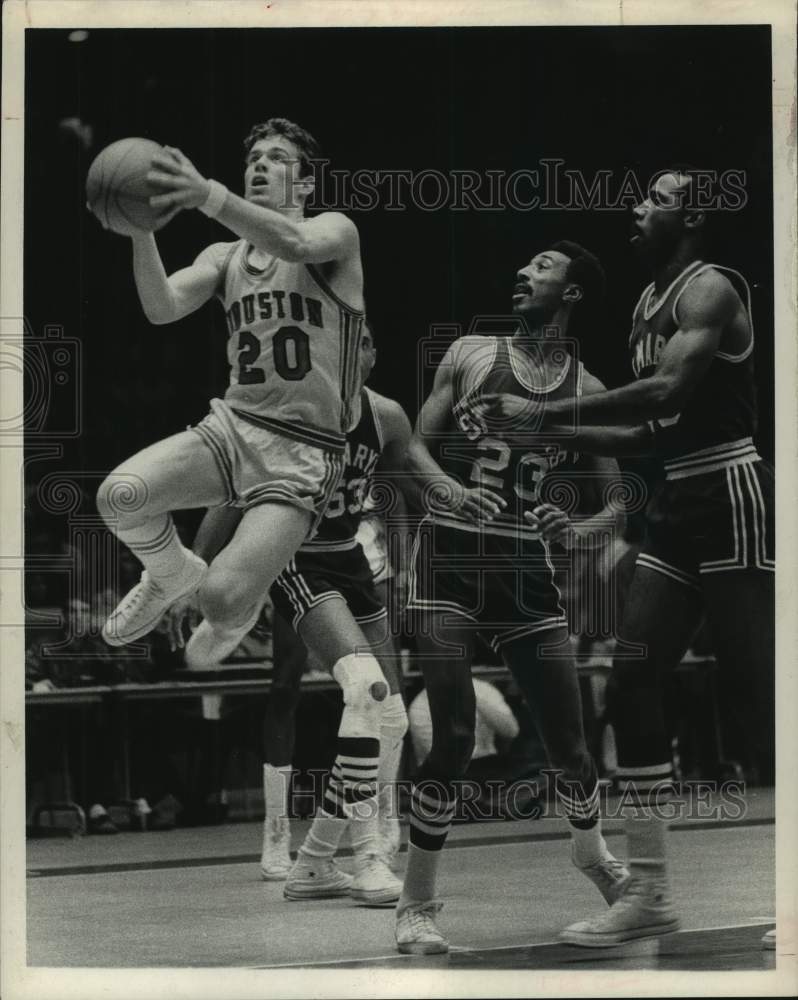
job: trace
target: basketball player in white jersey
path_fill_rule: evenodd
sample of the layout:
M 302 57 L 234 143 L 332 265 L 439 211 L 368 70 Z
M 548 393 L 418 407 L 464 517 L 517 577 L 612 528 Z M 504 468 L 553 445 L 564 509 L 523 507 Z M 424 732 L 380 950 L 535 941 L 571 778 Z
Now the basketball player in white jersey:
M 293 629 L 321 667 L 332 672 L 342 660 L 356 667 L 362 657 L 377 656 L 389 690 L 380 710 L 379 747 L 340 730 L 336 760 L 320 807 L 292 866 L 288 814 L 293 718 L 299 694 L 302 659 L 282 637 L 282 652 L 293 658 L 299 674 L 275 662 L 279 677 L 278 698 L 285 716 L 277 720 L 271 694 L 267 723 L 285 733 L 281 746 L 264 733 L 266 748 L 277 755 L 269 757 L 263 771 L 266 808 L 261 865 L 264 880 L 286 880 L 285 898 L 300 900 L 348 896 L 372 906 L 396 902 L 402 886 L 389 867 L 399 846 L 398 820 L 392 807 L 407 718 L 400 690 L 398 660 L 387 624 L 387 608 L 378 594 L 371 569 L 356 536 L 366 499 L 375 485 L 388 502 L 389 482 L 400 484 L 412 427 L 400 405 L 364 386 L 377 358 L 372 333 L 367 323 L 361 336 L 359 394 L 347 439 L 344 474 L 339 488 L 324 512 L 316 538 L 301 546 L 270 589 L 276 617 Z M 207 511 L 194 540 L 194 551 L 210 561 L 227 542 L 237 522 L 238 511 L 219 507 Z M 345 873 L 332 860 L 347 828 L 354 857 L 354 875 Z M 167 614 L 169 632 L 178 642 L 188 607 L 180 601 Z M 390 502 L 395 513 L 402 493 L 391 487 Z
M 208 246 L 190 266 L 167 277 L 153 234 L 145 233 L 132 237 L 134 278 L 145 314 L 152 323 L 168 324 L 190 314 L 216 295 L 222 302 L 227 322 L 230 381 L 224 400 L 212 400 L 210 414 L 197 426 L 153 445 L 122 464 L 101 484 L 97 504 L 109 527 L 145 565 L 141 582 L 125 597 L 106 623 L 103 634 L 110 644 L 127 644 L 150 632 L 173 602 L 198 589 L 203 621 L 187 643 L 186 660 L 195 667 L 215 665 L 232 652 L 257 619 L 269 587 L 302 543 L 311 537 L 341 474 L 346 431 L 352 422 L 363 317 L 363 279 L 357 228 L 344 215 L 331 211 L 306 219 L 303 208 L 314 187 L 311 161 L 320 154 L 316 142 L 304 129 L 284 119 L 272 119 L 254 128 L 245 142 L 244 198 L 201 176 L 184 154 L 173 148 L 154 158 L 148 179 L 164 192 L 151 198 L 151 204 L 174 211 L 199 209 L 229 229 L 238 239 Z M 332 670 L 344 690 L 343 732 L 354 741 L 378 742 L 381 710 L 389 691 L 377 659 L 366 654 L 337 662 Z M 209 567 L 180 543 L 170 510 L 223 505 L 237 505 L 244 512 L 232 538 Z
M 157 325 L 178 321 L 216 296 L 225 309 L 231 382 L 223 400 L 212 400 L 210 415 L 199 425 L 147 448 L 118 467 L 101 486 L 97 503 L 110 529 L 140 558 L 146 573 L 106 622 L 104 636 L 111 645 L 133 642 L 151 630 L 171 603 L 199 587 L 205 627 L 196 633 L 188 655 L 196 661 L 218 662 L 234 647 L 260 609 L 267 588 L 299 545 L 311 534 L 340 472 L 345 430 L 350 418 L 363 313 L 362 280 L 358 233 L 353 223 L 338 212 L 305 219 L 304 203 L 313 190 L 312 159 L 319 154 L 316 142 L 305 130 L 283 119 L 272 119 L 253 129 L 246 141 L 245 197 L 234 195 L 216 181 L 204 179 L 182 153 L 172 148 L 154 159 L 149 179 L 164 190 L 150 201 L 176 211 L 198 208 L 230 229 L 239 239 L 207 247 L 190 266 L 167 276 L 153 234 L 143 232 L 132 237 L 134 279 L 146 317 Z M 222 504 L 239 505 L 244 513 L 234 538 L 209 571 L 179 543 L 170 510 Z

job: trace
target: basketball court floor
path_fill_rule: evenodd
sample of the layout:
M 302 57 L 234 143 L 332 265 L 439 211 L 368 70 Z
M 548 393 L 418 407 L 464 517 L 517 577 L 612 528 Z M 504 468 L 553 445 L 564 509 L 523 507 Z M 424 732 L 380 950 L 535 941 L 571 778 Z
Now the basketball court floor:
M 567 826 L 560 818 L 455 825 L 444 853 L 439 891 L 445 905 L 439 922 L 453 945 L 449 956 L 399 956 L 393 943 L 393 910 L 359 906 L 349 899 L 291 902 L 282 899 L 282 883 L 263 883 L 259 874 L 261 824 L 252 822 L 158 832 L 29 841 L 27 845 L 27 924 L 29 965 L 47 967 L 320 968 L 376 968 L 478 970 L 602 970 L 639 969 L 729 971 L 773 969 L 776 957 L 760 948 L 761 935 L 775 924 L 774 795 L 769 789 L 748 792 L 746 815 L 741 819 L 682 817 L 673 824 L 669 842 L 673 887 L 681 909 L 683 930 L 664 939 L 605 950 L 583 950 L 556 943 L 563 926 L 601 909 L 603 903 L 596 889 L 570 865 Z M 619 821 L 604 824 L 611 851 L 624 853 Z M 300 843 L 308 824 L 295 822 L 294 849 Z M 400 868 L 404 868 L 407 832 L 404 826 Z M 352 865 L 345 851 L 341 866 Z

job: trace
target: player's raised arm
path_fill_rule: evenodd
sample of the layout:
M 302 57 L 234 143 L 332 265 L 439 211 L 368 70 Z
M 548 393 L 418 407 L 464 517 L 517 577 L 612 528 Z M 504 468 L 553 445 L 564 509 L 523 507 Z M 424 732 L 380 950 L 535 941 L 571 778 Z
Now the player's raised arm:
M 289 262 L 322 263 L 344 260 L 357 254 L 359 250 L 359 236 L 355 223 L 339 212 L 328 212 L 312 218 L 296 221 L 266 207 L 253 204 L 228 191 L 217 219 L 235 233 L 259 248 Z
M 468 488 L 447 474 L 434 458 L 431 450 L 450 424 L 453 404 L 453 376 L 455 344 L 448 351 L 437 370 L 432 391 L 422 407 L 408 448 L 408 465 L 426 499 L 427 505 L 437 510 L 457 511 L 475 521 L 488 520 L 499 513 L 507 505 L 501 496 L 484 487 Z
M 152 324 L 161 325 L 174 322 L 197 310 L 214 295 L 219 285 L 221 268 L 227 244 L 214 244 L 198 255 L 193 264 L 167 276 L 153 233 L 143 232 L 132 237 L 133 251 L 133 269 L 136 286 L 145 315 Z
M 204 178 L 185 155 L 177 149 L 166 147 L 166 153 L 153 157 L 153 168 L 147 175 L 151 183 L 163 189 L 163 193 L 150 198 L 153 208 L 176 209 L 199 208 L 255 247 L 289 262 L 322 263 L 347 260 L 359 254 L 359 238 L 357 228 L 351 220 L 339 212 L 325 212 L 313 218 L 305 219 L 300 209 L 313 186 L 312 177 L 293 177 L 290 188 L 276 172 L 273 159 L 271 173 L 260 172 L 249 163 L 245 175 L 248 198 L 237 196 L 217 181 Z M 270 149 L 271 158 L 287 151 Z

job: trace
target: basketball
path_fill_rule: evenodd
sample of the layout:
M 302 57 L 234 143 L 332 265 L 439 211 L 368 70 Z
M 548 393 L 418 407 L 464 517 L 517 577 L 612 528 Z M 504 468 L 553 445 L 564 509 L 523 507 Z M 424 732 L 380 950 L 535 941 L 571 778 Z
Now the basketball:
M 132 235 L 138 232 L 159 230 L 168 220 L 170 209 L 150 207 L 149 197 L 163 192 L 148 182 L 146 175 L 151 168 L 152 156 L 163 152 L 163 147 L 153 141 L 142 138 L 126 138 L 113 143 L 102 150 L 89 167 L 86 183 L 87 206 L 105 228 L 121 234 Z

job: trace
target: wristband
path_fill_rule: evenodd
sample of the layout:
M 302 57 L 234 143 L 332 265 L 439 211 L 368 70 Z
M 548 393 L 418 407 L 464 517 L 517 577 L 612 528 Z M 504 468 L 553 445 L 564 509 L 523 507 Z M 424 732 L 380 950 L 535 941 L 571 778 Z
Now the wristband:
M 209 182 L 209 192 L 206 200 L 202 205 L 198 206 L 200 211 L 209 217 L 214 218 L 219 214 L 228 194 L 228 190 L 223 184 L 211 179 Z

